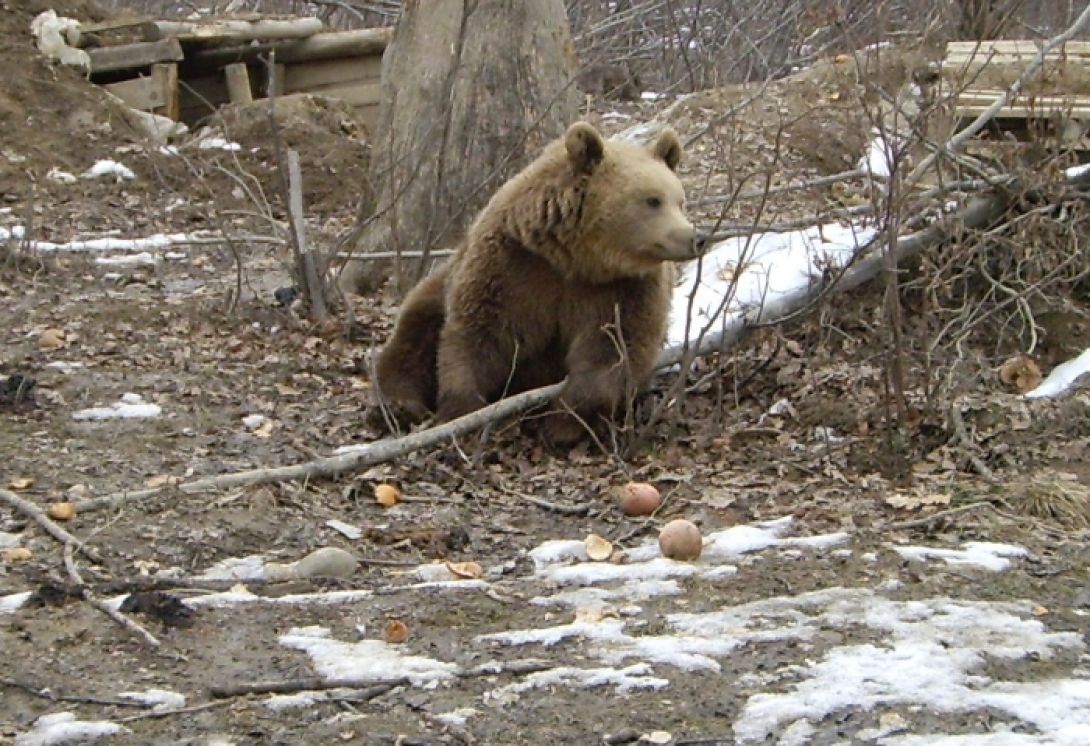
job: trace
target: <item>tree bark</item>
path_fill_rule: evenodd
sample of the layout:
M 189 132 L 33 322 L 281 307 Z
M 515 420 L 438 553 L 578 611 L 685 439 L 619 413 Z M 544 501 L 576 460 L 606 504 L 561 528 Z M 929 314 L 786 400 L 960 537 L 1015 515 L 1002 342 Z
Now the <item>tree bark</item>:
M 524 166 L 547 142 L 561 135 L 578 114 L 580 97 L 572 81 L 577 65 L 562 0 L 406 0 L 383 63 L 381 115 L 371 172 L 376 204 L 362 206 L 354 254 L 412 251 L 425 253 L 421 259 L 352 260 L 340 279 L 344 290 L 372 291 L 394 272 L 401 292 L 407 290 L 427 268 L 432 250 L 452 247 L 480 208 L 502 183 Z

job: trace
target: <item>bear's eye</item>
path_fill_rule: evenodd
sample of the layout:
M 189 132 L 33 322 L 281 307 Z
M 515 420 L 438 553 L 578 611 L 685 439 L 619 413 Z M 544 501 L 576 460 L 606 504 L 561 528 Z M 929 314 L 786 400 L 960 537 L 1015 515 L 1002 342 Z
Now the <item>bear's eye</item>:
M 653 196 L 646 199 L 646 203 L 650 208 L 656 209 L 662 206 L 662 201 L 658 196 Z

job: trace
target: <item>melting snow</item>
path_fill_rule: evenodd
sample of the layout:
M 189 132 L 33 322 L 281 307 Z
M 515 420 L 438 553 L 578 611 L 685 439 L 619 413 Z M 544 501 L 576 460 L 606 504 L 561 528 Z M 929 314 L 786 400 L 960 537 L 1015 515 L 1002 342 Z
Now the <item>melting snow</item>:
M 16 736 L 14 742 L 15 746 L 58 746 L 62 744 L 71 744 L 94 741 L 101 737 L 119 734 L 125 730 L 120 725 L 107 721 L 78 721 L 72 712 L 61 712 L 40 717 L 35 721 L 32 731 Z
M 951 565 L 974 565 L 997 572 L 1007 569 L 1010 564 L 1008 557 L 1025 557 L 1028 553 L 1023 547 L 985 542 L 965 542 L 961 550 L 909 546 L 905 547 L 895 547 L 895 551 L 905 558 L 914 560 L 941 559 Z
M 747 307 L 758 306 L 810 285 L 813 277 L 821 277 L 824 267 L 841 267 L 877 234 L 873 228 L 832 224 L 786 233 L 766 233 L 728 239 L 714 245 L 704 257 L 684 267 L 680 283 L 674 292 L 667 344 L 677 345 L 694 340 L 706 328 L 713 333 L 730 321 L 723 313 L 735 318 Z M 691 323 L 686 315 L 691 303 Z
M 457 665 L 425 657 L 405 654 L 406 648 L 381 641 L 367 639 L 352 643 L 338 641 L 330 638 L 329 630 L 317 626 L 293 630 L 279 638 L 282 645 L 304 651 L 311 657 L 313 665 L 320 675 L 336 680 L 349 679 L 361 681 L 380 680 L 404 676 L 417 685 L 434 685 L 452 679 L 459 670 Z
M 135 178 L 134 172 L 125 166 L 115 161 L 106 159 L 98 161 L 88 170 L 81 174 L 81 178 L 87 179 L 94 178 L 99 178 L 105 176 L 114 176 L 116 181 L 131 180 Z
M 76 420 L 99 420 L 123 418 L 127 419 L 136 418 L 157 418 L 161 413 L 161 406 L 154 404 L 145 403 L 140 395 L 132 393 L 127 393 L 122 396 L 120 401 L 109 406 L 84 409 L 73 413 L 72 417 Z
M 1064 393 L 1073 386 L 1077 379 L 1090 372 L 1090 348 L 1077 357 L 1055 367 L 1045 379 L 1034 389 L 1026 394 L 1026 398 L 1056 397 Z

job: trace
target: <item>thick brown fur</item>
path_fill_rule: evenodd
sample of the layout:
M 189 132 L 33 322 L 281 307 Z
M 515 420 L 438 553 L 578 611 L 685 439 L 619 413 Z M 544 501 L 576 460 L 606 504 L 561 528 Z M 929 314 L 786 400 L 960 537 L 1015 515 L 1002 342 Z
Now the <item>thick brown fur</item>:
M 469 229 L 461 246 L 449 262 L 424 279 L 405 299 L 393 336 L 377 359 L 376 378 L 381 397 L 403 423 L 417 421 L 434 411 L 441 422 L 459 417 L 509 394 L 569 379 L 544 426 L 546 436 L 555 443 L 573 443 L 599 415 L 612 416 L 648 382 L 665 335 L 675 274 L 672 262 L 694 258 L 702 247 L 683 211 L 684 192 L 675 172 L 683 150 L 674 131 L 666 130 L 648 147 L 606 140 L 588 123 L 577 123 L 497 192 Z

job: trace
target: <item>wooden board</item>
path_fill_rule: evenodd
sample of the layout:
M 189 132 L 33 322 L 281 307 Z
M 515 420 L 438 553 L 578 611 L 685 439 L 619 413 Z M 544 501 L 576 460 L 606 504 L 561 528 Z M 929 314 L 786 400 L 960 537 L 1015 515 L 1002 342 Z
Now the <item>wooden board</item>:
M 162 82 L 152 77 L 139 77 L 132 79 L 104 85 L 105 89 L 119 98 L 132 108 L 143 111 L 150 111 L 167 105 L 168 99 L 168 94 L 163 88 Z
M 382 60 L 381 56 L 362 57 L 289 64 L 285 65 L 284 90 L 290 92 L 308 91 L 330 86 L 355 82 L 376 82 L 380 80 Z
M 944 67 L 963 67 L 971 65 L 1024 65 L 1031 61 L 1040 51 L 1036 42 L 1027 40 L 1010 41 L 956 42 L 947 43 Z M 1080 42 L 1070 41 L 1047 54 L 1045 60 L 1049 63 L 1064 63 L 1090 66 L 1090 42 Z
M 1090 120 L 1090 97 L 1053 95 L 1045 96 L 1019 97 L 998 112 L 996 118 L 1018 119 L 1035 118 L 1047 118 L 1057 115 L 1065 118 Z M 971 90 L 960 93 L 955 99 L 955 116 L 962 118 L 977 117 L 1001 95 L 1000 91 Z
M 175 38 L 154 42 L 145 42 L 107 47 L 102 47 L 88 50 L 91 62 L 91 75 L 125 70 L 136 70 L 149 67 L 154 64 L 168 62 L 180 62 L 184 56 L 180 43 Z

